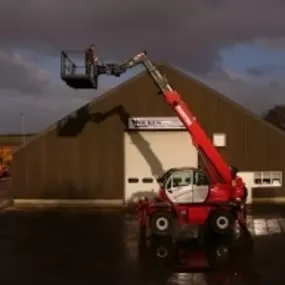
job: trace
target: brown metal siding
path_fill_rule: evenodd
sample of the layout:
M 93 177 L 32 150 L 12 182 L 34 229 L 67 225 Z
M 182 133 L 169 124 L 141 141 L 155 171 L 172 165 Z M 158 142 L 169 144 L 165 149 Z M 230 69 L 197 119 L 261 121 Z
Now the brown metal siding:
M 267 188 L 253 188 L 252 191 L 252 195 L 253 199 L 258 198 L 267 198 L 265 199 L 271 198 L 275 199 L 282 198 L 285 196 L 284 194 L 284 190 L 283 188 L 267 187 L 269 188 L 265 187 Z
M 14 195 L 16 198 L 115 199 L 123 198 L 124 157 L 123 146 L 123 133 L 129 116 L 174 116 L 173 112 L 163 101 L 149 77 L 145 75 L 136 78 L 124 84 L 117 90 L 112 91 L 101 99 L 77 111 L 77 119 L 70 119 L 66 127 L 62 129 L 59 136 L 57 129 L 50 131 L 42 137 L 32 142 L 15 154 L 13 165 Z M 262 170 L 285 170 L 284 158 L 285 154 L 285 135 L 244 111 L 240 107 L 203 85 L 170 68 L 162 68 L 168 77 L 170 82 L 181 94 L 210 137 L 215 132 L 225 132 L 227 136 L 227 147 L 220 150 L 225 159 L 230 163 L 245 171 Z
M 215 132 L 225 132 L 227 135 L 227 147 L 220 150 L 231 164 L 237 165 L 243 171 L 284 169 L 285 147 L 285 134 L 278 130 L 274 127 L 269 125 L 262 120 L 253 115 L 234 103 L 226 99 L 224 100 L 220 95 L 201 84 L 194 84 L 189 82 L 188 86 L 194 96 L 187 96 L 187 84 L 184 85 L 175 77 L 173 81 L 178 90 L 184 95 L 185 100 L 194 112 L 199 115 L 197 116 L 201 124 L 207 132 L 210 137 Z
M 58 199 L 62 198 L 75 199 L 119 199 L 123 197 L 124 158 L 123 145 L 123 132 L 126 127 L 128 116 L 167 115 L 171 114 L 169 109 L 157 95 L 150 79 L 146 77 L 131 85 L 125 85 L 121 92 L 112 94 L 105 99 L 78 110 L 76 119 L 70 119 L 59 135 L 57 130 L 53 130 L 28 145 L 15 154 L 12 176 L 15 182 L 14 193 L 14 198 L 49 198 Z M 93 115 L 93 121 L 86 122 L 86 114 Z M 158 110 L 154 106 L 158 103 L 162 107 Z M 22 171 L 23 165 L 27 171 Z M 144 86 L 142 91 L 141 84 Z

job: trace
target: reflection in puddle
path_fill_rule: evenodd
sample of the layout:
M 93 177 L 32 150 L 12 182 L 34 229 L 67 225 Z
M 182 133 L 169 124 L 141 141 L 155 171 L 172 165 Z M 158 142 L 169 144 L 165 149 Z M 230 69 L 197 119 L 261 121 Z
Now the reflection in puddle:
M 145 274 L 151 280 L 161 280 L 156 284 L 179 285 L 230 285 L 241 284 L 245 275 L 245 271 L 249 270 L 251 261 L 252 248 L 252 243 L 250 239 L 244 239 L 240 240 L 236 239 L 226 240 L 209 245 L 189 244 L 174 244 L 171 239 L 163 238 L 153 238 L 140 250 L 140 258 L 145 269 Z
M 268 219 L 267 222 L 268 233 L 271 234 L 276 234 L 281 232 L 281 230 L 277 219 Z
M 284 226 L 284 219 L 255 219 L 253 222 L 253 229 L 254 235 L 258 236 L 267 235 L 280 234 L 278 233 L 284 232 L 285 227 Z
M 143 244 L 138 244 L 139 238 L 139 227 L 138 222 L 135 217 L 130 215 L 124 220 L 124 253 L 128 262 L 128 266 L 130 273 L 140 272 L 142 278 L 138 278 L 138 284 L 149 284 L 158 285 L 162 284 L 173 285 L 239 285 L 244 284 L 248 277 L 249 272 L 253 273 L 255 272 L 250 265 L 255 263 L 251 260 L 252 247 L 250 242 L 246 242 L 244 239 L 224 240 L 211 245 L 194 245 L 189 242 L 185 245 L 179 244 L 174 244 L 172 240 L 166 238 L 146 239 Z M 255 236 L 271 236 L 285 232 L 285 220 L 281 218 L 276 219 L 270 218 L 253 218 L 250 216 L 248 222 L 249 231 Z M 253 277 L 250 284 L 256 284 Z M 240 237 L 240 230 L 238 230 L 236 236 Z
M 264 235 L 265 234 L 267 229 L 266 224 L 266 223 L 265 219 L 257 219 L 255 220 L 254 221 L 254 234 L 258 236 L 260 235 Z
M 207 285 L 207 283 L 205 279 L 205 274 L 201 273 L 174 273 L 168 281 L 167 284 L 172 285 Z
M 137 220 L 136 220 L 131 216 L 127 216 L 124 222 L 124 243 L 126 255 L 126 258 L 134 261 L 138 259 L 138 254 L 139 256 L 138 249 L 138 240 L 139 226 Z

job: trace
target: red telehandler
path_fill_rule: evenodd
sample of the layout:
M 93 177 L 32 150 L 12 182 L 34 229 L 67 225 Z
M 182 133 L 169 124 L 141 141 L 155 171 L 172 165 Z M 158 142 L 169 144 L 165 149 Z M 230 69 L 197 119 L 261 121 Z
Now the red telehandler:
M 93 75 L 92 78 L 81 77 L 81 83 L 77 84 L 78 76 L 62 74 L 62 79 L 71 87 L 78 89 L 76 86 L 83 86 L 83 80 L 97 81 L 97 77 L 101 74 L 107 74 L 117 76 L 138 65 L 143 65 L 146 69 L 159 89 L 159 93 L 180 119 L 191 136 L 193 144 L 196 148 L 203 162 L 202 168 L 183 167 L 185 168 L 174 168 L 170 169 L 163 175 L 157 179 L 160 189 L 156 198 L 149 200 L 145 198 L 139 201 L 137 212 L 142 232 L 148 235 L 163 236 L 173 236 L 178 231 L 183 230 L 194 233 L 195 237 L 205 236 L 205 233 L 214 233 L 218 235 L 227 235 L 233 233 L 237 221 L 242 228 L 246 230 L 246 212 L 245 207 L 247 195 L 247 190 L 243 181 L 237 174 L 238 170 L 234 167 L 228 166 L 210 140 L 178 93 L 171 87 L 166 78 L 152 62 L 148 56 L 146 51 L 135 56 L 121 65 L 112 64 L 97 68 L 101 72 Z M 192 197 L 206 190 L 206 196 L 195 201 Z

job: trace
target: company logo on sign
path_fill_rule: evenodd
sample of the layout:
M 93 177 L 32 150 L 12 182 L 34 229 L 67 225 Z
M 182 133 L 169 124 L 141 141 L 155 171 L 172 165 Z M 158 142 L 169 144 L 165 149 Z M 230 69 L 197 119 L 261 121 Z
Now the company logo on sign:
M 129 129 L 180 129 L 185 129 L 184 125 L 182 123 L 179 119 L 180 118 L 172 117 L 140 117 L 138 118 L 130 118 L 129 121 Z

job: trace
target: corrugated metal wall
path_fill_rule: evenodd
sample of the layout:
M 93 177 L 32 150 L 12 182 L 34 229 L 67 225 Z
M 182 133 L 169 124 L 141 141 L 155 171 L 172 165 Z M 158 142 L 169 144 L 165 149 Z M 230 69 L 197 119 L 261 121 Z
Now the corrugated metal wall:
M 88 106 L 84 107 L 77 112 L 76 117 L 69 118 L 64 127 L 52 129 L 17 152 L 14 157 L 13 166 L 14 194 L 15 198 L 24 198 L 105 199 L 118 199 L 123 198 L 123 179 L 124 175 L 123 146 L 123 131 L 126 127 L 127 117 L 132 116 L 173 116 L 174 114 L 157 93 L 156 88 L 150 78 L 145 74 L 137 77 L 122 85 Z M 216 132 L 225 132 L 227 136 L 227 147 L 220 150 L 227 161 L 244 171 L 273 170 L 284 170 L 285 143 L 285 135 L 244 110 L 235 104 L 200 83 L 190 79 L 178 71 L 171 68 L 161 68 L 167 75 L 172 86 L 177 89 L 210 136 Z
M 186 99 L 188 104 L 192 106 L 193 111 L 197 114 L 201 123 L 210 136 L 215 132 L 223 132 L 227 133 L 228 146 L 222 151 L 227 158 L 234 164 L 244 170 L 262 170 L 283 169 L 285 165 L 284 163 L 285 153 L 285 133 L 270 125 L 258 117 L 229 100 L 223 97 L 215 91 L 210 90 L 201 84 L 192 84 L 191 93 L 197 94 L 195 98 L 189 96 L 189 100 Z M 197 97 L 201 94 L 205 95 L 201 103 L 196 105 Z M 186 95 L 187 90 L 181 87 L 177 84 L 179 90 Z M 178 84 L 178 75 L 173 78 Z

